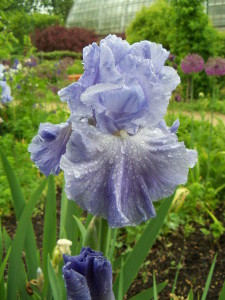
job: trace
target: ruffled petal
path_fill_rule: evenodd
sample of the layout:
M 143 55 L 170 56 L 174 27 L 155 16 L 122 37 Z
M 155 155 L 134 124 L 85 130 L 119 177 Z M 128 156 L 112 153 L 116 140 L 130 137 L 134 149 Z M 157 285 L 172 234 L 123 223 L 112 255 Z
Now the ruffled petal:
M 105 44 L 110 48 L 113 54 L 115 60 L 115 64 L 118 65 L 120 61 L 129 51 L 131 47 L 129 43 L 125 40 L 123 40 L 115 35 L 111 35 L 110 33 L 105 39 L 101 40 L 100 45 Z
M 154 66 L 155 72 L 156 74 L 159 73 L 163 66 L 164 66 L 165 62 L 169 56 L 169 52 L 165 49 L 163 48 L 161 44 L 157 44 L 153 42 L 146 41 L 142 41 L 139 43 L 134 43 L 131 47 L 130 54 L 146 59 L 150 59 L 152 62 Z
M 60 171 L 60 165 L 59 167 L 60 160 L 62 156 L 66 151 L 66 146 L 69 140 L 72 130 L 71 123 L 62 123 L 57 125 L 49 123 L 41 123 L 38 133 L 32 140 L 31 144 L 29 146 L 28 150 L 31 154 L 31 159 L 39 168 L 41 172 L 47 176 L 52 173 L 57 175 Z
M 82 117 L 92 116 L 92 111 L 90 107 L 88 107 L 81 102 L 80 100 L 81 96 L 85 89 L 84 89 L 83 85 L 79 82 L 75 82 L 59 91 L 58 94 L 62 102 L 67 102 L 70 110 L 72 114 L 76 116 L 78 120 Z
M 172 194 L 177 185 L 182 184 L 186 182 L 189 168 L 194 166 L 197 155 L 196 151 L 186 150 L 184 143 L 179 143 L 175 134 L 171 132 L 169 128 L 158 127 L 146 128 L 140 129 L 135 135 L 129 136 L 124 130 L 115 135 L 103 134 L 94 127 L 84 124 L 73 124 L 75 133 L 72 133 L 70 141 L 68 145 L 66 154 L 62 157 L 60 165 L 64 172 L 66 183 L 66 191 L 68 198 L 73 199 L 84 209 L 95 215 L 99 215 L 107 219 L 111 227 L 118 227 L 130 225 L 136 225 L 143 221 L 155 216 L 155 212 L 152 202 L 168 196 Z
M 132 87 L 116 85 L 112 84 L 98 84 L 88 89 L 82 94 L 81 99 L 85 104 L 94 106 L 95 112 L 95 117 L 97 122 L 97 126 L 102 132 L 107 133 L 107 132 L 112 133 L 123 129 L 131 134 L 135 134 L 139 127 L 135 122 L 144 112 L 145 99 L 144 94 L 140 86 L 133 85 Z
M 123 81 L 124 81 L 123 77 L 116 68 L 115 61 L 113 54 L 110 48 L 104 43 L 100 44 L 100 55 L 99 72 L 99 76 L 98 81 L 102 83 L 112 83 L 117 84 L 122 82 Z

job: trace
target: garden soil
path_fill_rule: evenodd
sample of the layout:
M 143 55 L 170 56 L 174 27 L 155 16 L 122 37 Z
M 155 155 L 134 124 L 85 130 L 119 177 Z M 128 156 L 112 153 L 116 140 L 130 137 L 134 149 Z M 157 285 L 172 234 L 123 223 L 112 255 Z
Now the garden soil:
M 132 296 L 153 285 L 152 278 L 153 271 L 155 272 L 157 284 L 167 281 L 167 287 L 160 293 L 159 300 L 165 300 L 170 299 L 170 295 L 179 263 L 181 267 L 179 271 L 176 288 L 174 293 L 182 298 L 175 299 L 186 299 L 189 291 L 192 287 L 194 294 L 194 299 L 198 299 L 198 295 L 202 295 L 209 271 L 214 257 L 216 253 L 218 254 L 216 264 L 207 299 L 210 300 L 217 300 L 225 279 L 225 233 L 219 239 L 215 239 L 212 235 L 204 235 L 197 224 L 193 223 L 194 233 L 185 238 L 181 227 L 178 231 L 159 237 L 152 248 L 146 260 L 146 261 L 124 299 L 130 299 Z M 42 246 L 44 213 L 40 213 L 32 219 L 38 246 L 40 250 Z M 2 218 L 2 224 L 13 238 L 17 225 L 15 216 Z M 224 222 L 224 203 L 222 203 L 220 208 L 215 213 L 216 217 L 222 222 Z M 60 204 L 58 200 L 57 214 L 57 218 L 59 222 Z

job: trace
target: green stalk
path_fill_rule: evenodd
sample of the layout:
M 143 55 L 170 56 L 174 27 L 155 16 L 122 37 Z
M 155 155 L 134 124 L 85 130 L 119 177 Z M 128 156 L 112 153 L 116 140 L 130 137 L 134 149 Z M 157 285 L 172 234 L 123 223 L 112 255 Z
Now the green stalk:
M 216 95 L 216 81 L 217 80 L 213 81 L 212 99 L 211 115 L 211 119 L 209 135 L 208 144 L 208 152 L 207 167 L 206 184 L 207 184 L 209 179 L 210 165 L 210 158 L 212 142 L 212 135 L 213 127 L 214 111 L 214 102 Z
M 100 249 L 104 254 L 106 256 L 108 255 L 109 247 L 110 238 L 111 232 L 110 228 L 108 227 L 108 223 L 106 219 L 101 218 L 100 230 L 99 233 Z
M 193 74 L 191 74 L 190 81 L 191 95 L 191 99 L 190 103 L 192 107 L 191 112 L 191 145 L 193 148 L 194 144 L 194 123 L 193 118 L 194 120 L 193 112 L 194 114 L 194 110 L 193 103 L 194 105 L 193 99 L 194 83 L 194 79 Z

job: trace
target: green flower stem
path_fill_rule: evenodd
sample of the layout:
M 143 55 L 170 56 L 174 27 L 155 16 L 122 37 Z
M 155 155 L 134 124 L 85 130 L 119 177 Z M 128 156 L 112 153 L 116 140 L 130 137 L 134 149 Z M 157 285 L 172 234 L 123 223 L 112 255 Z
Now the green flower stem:
M 190 81 L 191 96 L 190 100 L 191 108 L 192 106 L 191 113 L 191 145 L 193 149 L 194 145 L 194 123 L 193 118 L 194 120 L 193 114 L 194 110 L 193 103 L 194 105 L 193 101 L 193 97 L 194 85 L 194 78 L 193 74 L 191 74 Z
M 206 184 L 207 184 L 209 179 L 210 165 L 210 156 L 211 152 L 212 138 L 213 125 L 214 113 L 214 102 L 216 95 L 216 77 L 214 81 L 213 79 L 212 97 L 211 110 L 211 119 L 209 135 L 208 142 L 208 150 L 207 167 Z
M 106 219 L 101 218 L 100 228 L 99 233 L 99 240 L 100 246 L 99 244 L 100 251 L 102 251 L 106 257 L 107 256 L 108 256 L 109 247 L 111 235 L 111 230 L 108 225 L 108 223 Z

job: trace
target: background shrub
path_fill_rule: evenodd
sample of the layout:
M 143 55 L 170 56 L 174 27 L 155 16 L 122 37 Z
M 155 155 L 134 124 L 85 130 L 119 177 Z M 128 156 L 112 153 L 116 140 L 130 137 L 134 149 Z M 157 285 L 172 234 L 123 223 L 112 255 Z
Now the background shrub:
M 36 30 L 34 35 L 32 36 L 33 42 L 36 48 L 40 51 L 48 52 L 58 50 L 66 50 L 78 52 L 81 52 L 84 47 L 96 41 L 97 41 L 97 36 L 94 31 L 92 31 L 80 28 L 67 28 L 60 26 L 53 26 L 47 28 L 43 30 Z

